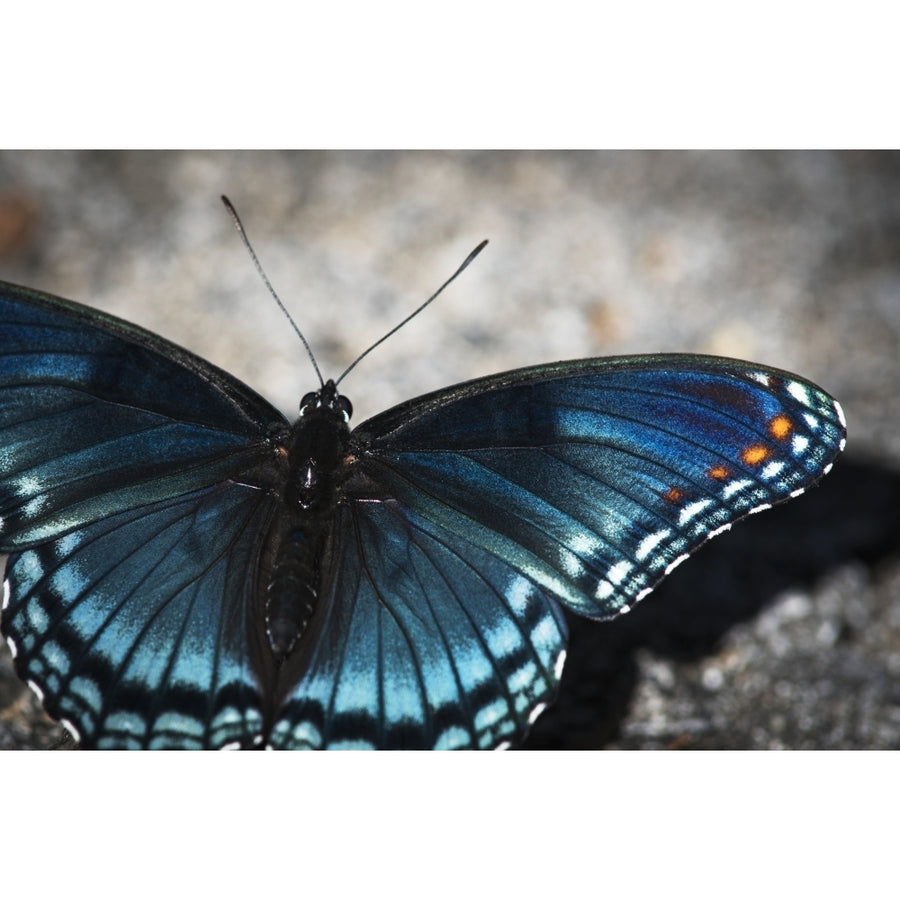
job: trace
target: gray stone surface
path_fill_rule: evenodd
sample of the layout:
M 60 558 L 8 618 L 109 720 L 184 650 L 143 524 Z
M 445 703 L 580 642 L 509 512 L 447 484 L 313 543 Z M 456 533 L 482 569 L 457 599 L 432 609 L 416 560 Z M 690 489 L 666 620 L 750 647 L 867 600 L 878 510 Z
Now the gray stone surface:
M 39 153 L 0 152 L 0 277 L 107 309 L 172 338 L 238 375 L 290 413 L 315 380 L 301 346 L 265 292 L 217 197 L 226 192 L 235 201 L 272 282 L 311 342 L 325 374 L 335 374 L 436 288 L 482 237 L 492 245 L 439 302 L 373 353 L 343 385 L 356 406 L 355 421 L 417 393 L 489 372 L 556 359 L 656 351 L 700 351 L 743 357 L 800 372 L 839 397 L 848 415 L 849 451 L 822 486 L 797 501 L 749 520 L 704 548 L 631 614 L 607 625 L 572 619 L 572 647 L 559 702 L 537 722 L 528 747 L 876 748 L 900 746 L 900 430 L 900 155 L 876 153 L 431 153 Z M 5 646 L 0 649 L 0 747 L 48 746 L 59 735 L 15 677 Z

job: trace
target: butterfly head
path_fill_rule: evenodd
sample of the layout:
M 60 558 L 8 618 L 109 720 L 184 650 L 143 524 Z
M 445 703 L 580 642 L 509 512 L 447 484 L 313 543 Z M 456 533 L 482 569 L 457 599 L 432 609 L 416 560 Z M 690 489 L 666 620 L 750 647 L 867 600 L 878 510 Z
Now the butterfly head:
M 317 391 L 308 393 L 301 399 L 299 413 L 301 418 L 314 410 L 320 410 L 325 409 L 333 411 L 341 415 L 345 423 L 349 421 L 352 415 L 352 405 L 348 398 L 338 393 L 336 384 L 334 380 L 330 379 Z

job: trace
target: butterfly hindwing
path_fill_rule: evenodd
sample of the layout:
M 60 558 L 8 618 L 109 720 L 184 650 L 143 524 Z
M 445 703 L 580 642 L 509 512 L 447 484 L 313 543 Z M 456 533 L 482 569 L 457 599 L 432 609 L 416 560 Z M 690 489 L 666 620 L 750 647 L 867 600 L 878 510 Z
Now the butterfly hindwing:
M 369 500 L 342 506 L 337 516 L 332 560 L 308 652 L 298 660 L 303 673 L 290 691 L 272 732 L 275 747 L 336 747 L 487 748 L 520 739 L 535 716 L 555 696 L 564 658 L 566 627 L 556 604 L 502 560 L 393 500 Z
M 10 556 L 6 569 L 11 600 L 3 612 L 4 630 L 21 670 L 45 701 L 46 708 L 87 746 L 123 748 L 217 747 L 232 743 L 248 745 L 262 738 L 264 700 L 259 676 L 264 670 L 259 628 L 253 623 L 252 574 L 272 510 L 252 489 L 213 487 L 117 514 L 67 533 L 56 540 Z

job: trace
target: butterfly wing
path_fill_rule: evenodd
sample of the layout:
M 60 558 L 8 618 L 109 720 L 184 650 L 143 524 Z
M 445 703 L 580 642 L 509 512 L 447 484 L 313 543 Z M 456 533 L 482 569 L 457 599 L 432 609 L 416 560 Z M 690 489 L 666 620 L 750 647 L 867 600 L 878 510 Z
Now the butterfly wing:
M 490 748 L 518 739 L 555 694 L 564 659 L 566 628 L 558 607 L 510 566 L 464 535 L 456 534 L 405 505 L 383 498 L 340 505 L 317 616 L 312 623 L 310 638 L 285 672 L 286 699 L 270 736 L 276 748 Z
M 565 631 L 557 603 L 594 618 L 609 618 L 628 610 L 680 561 L 739 518 L 801 493 L 825 474 L 844 445 L 845 428 L 839 405 L 819 388 L 788 373 L 740 361 L 701 356 L 671 355 L 567 362 L 501 374 L 416 398 L 362 424 L 353 434 L 354 477 L 348 482 L 335 533 L 322 614 L 314 623 L 317 636 L 296 684 L 290 687 L 272 738 L 277 746 L 494 746 L 523 737 L 528 725 L 554 695 L 564 659 Z
M 708 539 L 746 515 L 799 494 L 826 474 L 845 443 L 844 415 L 836 401 L 818 387 L 789 373 L 741 361 L 694 355 L 654 355 L 556 363 L 489 377 L 424 396 L 373 418 L 354 431 L 366 475 L 400 503 L 496 555 L 575 612 L 595 618 L 611 618 L 642 598 L 668 571 Z
M 88 747 L 125 749 L 221 747 L 230 744 L 250 745 L 262 735 L 264 702 L 261 680 L 266 658 L 262 632 L 253 623 L 252 574 L 271 510 L 251 489 L 215 486 L 118 513 L 68 532 L 65 536 L 11 556 L 7 568 L 7 596 L 13 598 L 4 610 L 4 631 L 16 657 L 18 670 L 43 700 L 46 710 Z
M 213 745 L 252 738 L 259 730 L 262 662 L 249 610 L 260 540 L 274 511 L 271 489 L 279 477 L 275 440 L 287 424 L 276 410 L 234 378 L 175 345 L 137 327 L 70 302 L 9 285 L 0 285 L 0 552 L 9 553 L 2 626 L 17 655 L 17 670 L 43 697 L 47 709 L 80 735 L 85 745 L 156 746 L 178 743 Z
M 113 513 L 206 486 L 270 465 L 273 454 L 269 431 L 273 422 L 287 425 L 280 413 L 232 376 L 148 331 L 68 301 L 0 282 L 0 446 L 4 447 L 0 475 L 0 513 L 3 517 L 2 548 L 8 552 L 54 536 L 77 524 L 93 521 Z

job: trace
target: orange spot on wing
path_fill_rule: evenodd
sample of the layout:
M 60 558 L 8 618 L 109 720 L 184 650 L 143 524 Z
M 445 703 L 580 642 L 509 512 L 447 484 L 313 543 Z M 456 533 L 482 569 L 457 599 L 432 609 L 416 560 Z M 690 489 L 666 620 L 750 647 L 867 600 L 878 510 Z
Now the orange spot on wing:
M 773 437 L 779 440 L 785 440 L 790 434 L 793 429 L 793 425 L 790 419 L 784 415 L 778 415 L 773 418 L 769 424 L 769 430 Z
M 683 492 L 678 488 L 672 487 L 663 494 L 663 499 L 667 502 L 675 504 L 681 501 L 684 496 Z
M 729 471 L 724 465 L 716 465 L 708 471 L 708 475 L 714 479 L 722 481 L 727 479 L 729 476 Z
M 744 463 L 748 465 L 757 465 L 763 462 L 769 457 L 770 453 L 769 449 L 762 445 L 751 445 L 741 451 L 741 458 Z

